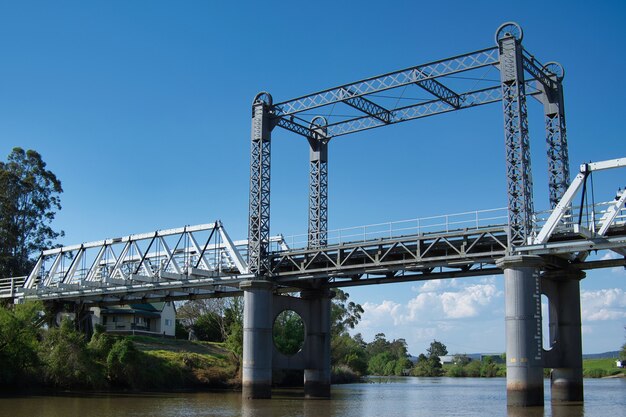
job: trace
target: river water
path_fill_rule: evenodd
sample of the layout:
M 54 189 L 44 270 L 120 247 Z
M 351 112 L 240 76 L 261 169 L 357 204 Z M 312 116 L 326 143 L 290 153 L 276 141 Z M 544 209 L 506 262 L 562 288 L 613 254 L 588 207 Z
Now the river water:
M 342 417 L 447 416 L 570 417 L 617 417 L 626 416 L 626 379 L 585 379 L 585 405 L 550 406 L 549 387 L 546 382 L 546 406 L 527 409 L 506 409 L 505 378 L 484 379 L 464 378 L 421 378 L 407 377 L 373 379 L 370 383 L 333 386 L 331 400 L 303 400 L 299 391 L 275 391 L 273 400 L 242 400 L 239 392 L 157 394 L 84 394 L 68 393 L 52 396 L 31 396 L 0 398 L 0 417 L 141 417 L 270 416 Z

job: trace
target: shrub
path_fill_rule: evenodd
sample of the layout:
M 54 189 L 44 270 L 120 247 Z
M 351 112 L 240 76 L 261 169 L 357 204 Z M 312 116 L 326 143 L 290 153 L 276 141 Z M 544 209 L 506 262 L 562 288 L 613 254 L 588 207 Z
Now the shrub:
M 75 330 L 72 321 L 67 319 L 62 322 L 60 327 L 48 330 L 40 349 L 40 357 L 44 367 L 44 379 L 51 385 L 63 388 L 71 388 L 75 387 L 86 388 L 100 388 L 103 384 L 102 367 L 93 360 L 88 350 L 84 335 Z
M 585 370 L 584 375 L 585 377 L 596 378 L 601 378 L 607 376 L 607 372 L 603 369 L 596 368 L 592 368 L 592 369 Z
M 135 388 L 139 388 L 143 385 L 142 376 L 142 355 L 136 348 L 132 341 L 126 338 L 122 338 L 114 342 L 108 353 L 106 360 L 106 366 L 107 376 L 110 382 L 114 386 Z

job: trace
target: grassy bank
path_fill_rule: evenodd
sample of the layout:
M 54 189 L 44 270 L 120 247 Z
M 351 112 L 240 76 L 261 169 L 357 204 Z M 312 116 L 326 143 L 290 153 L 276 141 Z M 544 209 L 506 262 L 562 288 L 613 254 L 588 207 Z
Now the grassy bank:
M 152 369 L 148 372 L 148 386 L 141 388 L 168 389 L 203 388 L 235 388 L 240 386 L 239 365 L 237 357 L 220 343 L 201 342 L 134 336 L 128 337 L 143 355 L 147 366 Z
M 610 359 L 606 358 L 604 359 L 587 359 L 583 361 L 583 373 L 584 377 L 595 378 L 600 378 L 610 376 L 625 375 L 624 369 L 616 368 L 616 359 Z
M 506 376 L 506 364 L 487 364 L 487 366 L 479 361 L 474 361 L 462 366 L 451 364 L 443 364 L 443 376 L 454 377 L 502 377 Z M 601 359 L 587 359 L 583 360 L 583 376 L 586 378 L 599 378 L 615 376 L 626 376 L 626 371 L 616 367 L 615 359 L 609 358 Z M 550 377 L 550 369 L 545 367 L 544 376 Z

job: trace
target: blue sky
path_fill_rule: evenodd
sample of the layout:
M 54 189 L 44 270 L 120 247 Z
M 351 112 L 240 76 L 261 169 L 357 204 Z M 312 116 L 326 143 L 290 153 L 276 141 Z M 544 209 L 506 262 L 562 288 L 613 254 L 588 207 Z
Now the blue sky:
M 494 31 L 504 21 L 515 20 L 525 29 L 524 46 L 541 61 L 558 61 L 566 68 L 565 93 L 571 166 L 626 155 L 623 125 L 626 59 L 624 55 L 626 6 L 620 1 L 581 2 L 414 2 L 287 2 L 133 1 L 0 1 L 0 156 L 5 157 L 15 145 L 38 150 L 64 184 L 63 208 L 53 225 L 67 233 L 62 243 L 68 244 L 222 219 L 233 239 L 247 235 L 250 105 L 255 94 L 264 89 L 280 101 L 362 78 L 494 45 Z M 501 105 L 492 105 L 369 131 L 333 140 L 330 145 L 329 227 L 333 228 L 506 206 Z M 369 339 L 382 330 L 391 338 L 406 337 L 411 353 L 422 353 L 434 337 L 458 352 L 499 352 L 504 350 L 502 276 L 470 280 L 351 288 L 352 299 L 368 307 L 359 330 Z M 295 234 L 307 232 L 308 147 L 301 137 L 276 129 L 272 146 L 272 233 Z M 592 272 L 583 282 L 584 352 L 615 350 L 625 341 L 626 307 L 626 273 L 619 269 Z M 547 208 L 542 110 L 540 104 L 529 101 L 536 209 Z M 598 181 L 597 192 L 608 196 L 626 177 L 624 172 L 606 175 L 606 185 Z

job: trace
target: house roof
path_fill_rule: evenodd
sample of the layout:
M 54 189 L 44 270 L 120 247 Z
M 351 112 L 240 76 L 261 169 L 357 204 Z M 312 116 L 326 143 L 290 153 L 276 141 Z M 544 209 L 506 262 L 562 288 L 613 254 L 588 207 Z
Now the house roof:
M 143 317 L 148 317 L 159 318 L 160 314 L 163 310 L 165 306 L 166 302 L 160 302 L 156 303 L 134 304 L 106 307 L 102 307 L 101 314 L 109 315 L 122 314 L 128 314 L 139 315 Z

